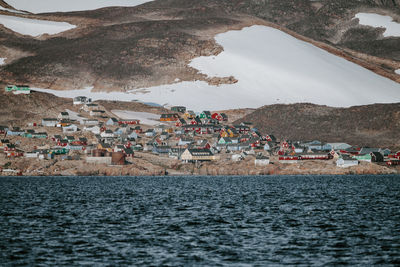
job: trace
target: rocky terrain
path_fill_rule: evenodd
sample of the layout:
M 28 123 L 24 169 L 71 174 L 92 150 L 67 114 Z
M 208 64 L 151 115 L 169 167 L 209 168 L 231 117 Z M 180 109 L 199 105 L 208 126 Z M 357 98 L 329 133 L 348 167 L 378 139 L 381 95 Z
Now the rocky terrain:
M 398 21 L 400 16 L 399 1 L 350 1 L 346 0 L 326 1 L 292 0 L 288 1 L 274 0 L 201 0 L 156 0 L 137 7 L 118 7 L 79 12 L 17 15 L 23 17 L 69 22 L 78 28 L 52 36 L 45 35 L 35 38 L 16 34 L 0 25 L 0 54 L 7 58 L 6 65 L 0 67 L 0 75 L 6 83 L 29 83 L 38 87 L 58 89 L 70 89 L 93 85 L 96 90 L 109 90 L 122 91 L 130 89 L 173 83 L 177 78 L 182 81 L 204 80 L 211 84 L 230 83 L 235 82 L 234 78 L 213 80 L 187 65 L 191 59 L 201 56 L 216 55 L 223 50 L 214 40 L 215 34 L 256 24 L 266 25 L 278 28 L 297 37 L 366 67 L 393 80 L 399 81 L 399 75 L 394 74 L 394 70 L 400 68 L 400 38 L 383 38 L 381 29 L 359 25 L 353 18 L 357 12 L 373 12 L 390 15 Z M 10 7 L 1 2 L 2 7 Z
M 374 147 L 390 147 L 394 149 L 400 149 L 400 143 L 399 135 L 400 127 L 400 104 L 379 104 L 362 106 L 358 106 L 347 108 L 336 108 L 304 103 L 306 104 L 280 105 L 265 106 L 244 117 L 236 122 L 237 123 L 244 121 L 252 122 L 260 131 L 270 133 L 281 139 L 296 140 L 318 140 L 328 142 L 347 142 L 354 145 Z

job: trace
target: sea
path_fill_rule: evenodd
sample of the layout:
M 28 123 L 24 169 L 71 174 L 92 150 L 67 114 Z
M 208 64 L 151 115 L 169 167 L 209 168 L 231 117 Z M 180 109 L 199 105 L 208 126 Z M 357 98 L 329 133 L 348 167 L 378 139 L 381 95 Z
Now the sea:
M 81 266 L 322 266 L 339 266 L 343 265 L 360 266 L 400 266 L 400 175 L 366 176 L 289 176 L 145 177 L 0 177 L 0 266 Z

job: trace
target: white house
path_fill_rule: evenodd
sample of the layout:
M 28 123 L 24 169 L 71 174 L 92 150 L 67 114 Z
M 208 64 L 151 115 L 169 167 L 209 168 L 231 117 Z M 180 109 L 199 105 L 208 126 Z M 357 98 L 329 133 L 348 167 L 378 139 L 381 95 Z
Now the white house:
M 101 137 L 104 138 L 113 138 L 114 136 L 114 134 L 111 130 L 107 130 L 101 133 L 100 134 Z
M 76 105 L 80 105 L 88 103 L 91 103 L 92 100 L 91 99 L 84 96 L 77 96 L 79 97 L 75 97 L 73 100 L 73 104 Z
M 82 125 L 88 126 L 92 126 L 99 125 L 99 121 L 96 119 L 83 119 L 81 122 Z
M 254 162 L 255 162 L 255 166 L 265 166 L 270 164 L 270 159 L 268 157 L 262 156 L 257 156 Z
M 93 132 L 91 133 L 95 134 L 100 134 L 100 127 L 98 126 L 86 126 L 88 127 L 84 127 L 83 131 Z
M 360 162 L 356 159 L 355 159 L 348 157 L 343 157 L 341 158 L 340 158 L 336 161 L 337 167 L 341 167 L 344 168 L 353 166 L 357 166 L 359 163 Z
M 69 113 L 67 112 L 62 112 L 58 115 L 58 119 L 61 120 L 69 120 Z
M 63 133 L 67 133 L 76 132 L 78 131 L 78 127 L 74 124 L 73 124 L 63 127 Z
M 118 124 L 118 120 L 115 118 L 109 118 L 106 123 L 106 125 L 111 126 L 119 125 Z
M 46 118 L 42 119 L 42 126 L 49 127 L 55 127 L 57 124 L 58 120 L 54 118 Z

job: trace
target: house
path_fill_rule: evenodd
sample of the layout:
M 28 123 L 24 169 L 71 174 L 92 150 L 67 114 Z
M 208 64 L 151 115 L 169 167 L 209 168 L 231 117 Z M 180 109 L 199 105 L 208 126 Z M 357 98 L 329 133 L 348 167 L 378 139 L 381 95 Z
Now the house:
M 0 135 L 6 134 L 8 130 L 8 127 L 4 126 L 0 126 Z
M 219 114 L 221 113 L 215 112 L 211 115 L 211 118 L 219 121 L 223 121 L 223 117 Z
M 180 113 L 185 113 L 186 111 L 186 107 L 182 106 L 173 106 L 172 108 L 171 106 L 171 111 L 172 111 Z
M 301 159 L 298 155 L 280 155 L 279 157 L 279 161 L 282 163 L 297 163 L 297 161 Z
M 370 162 L 372 161 L 372 157 L 370 153 L 368 154 L 361 154 L 361 153 L 357 155 L 352 156 L 354 157 L 353 158 L 358 160 L 359 161 Z
M 91 103 L 87 103 L 85 104 L 81 107 L 81 111 L 82 110 L 86 112 L 89 112 L 93 110 L 98 110 L 99 108 L 98 104 Z
M 105 113 L 105 111 L 103 110 L 91 110 L 89 114 L 90 116 L 95 117 L 100 117 L 104 115 Z
M 333 158 L 333 156 L 329 153 L 318 153 L 309 153 L 307 154 L 301 154 L 299 157 L 300 160 L 328 160 Z
M 155 136 L 155 132 L 154 129 L 150 129 L 146 130 L 144 134 L 146 135 L 144 136 L 151 137 Z
M 73 99 L 73 104 L 75 105 L 79 105 L 91 103 L 92 101 L 91 99 L 84 96 L 78 96 Z
M 58 120 L 55 118 L 45 118 L 43 119 L 42 120 L 42 126 L 47 127 L 56 127 Z
M 188 148 L 182 153 L 181 158 L 181 160 L 187 162 L 206 161 L 212 161 L 216 159 L 215 157 L 209 149 L 188 149 Z
M 194 142 L 195 141 L 191 138 L 184 137 L 180 137 L 180 138 L 178 142 L 178 146 L 185 146 L 190 144 Z
M 211 119 L 212 117 L 212 115 L 210 111 L 204 111 L 199 114 L 200 119 Z
M 67 112 L 62 112 L 58 115 L 58 119 L 61 120 L 69 120 L 69 113 Z
M 336 163 L 337 167 L 341 167 L 344 168 L 353 166 L 357 166 L 359 163 L 359 161 L 358 160 L 345 155 L 344 155 L 336 161 Z
M 99 126 L 87 126 L 85 127 L 84 127 L 83 131 L 92 132 L 94 134 L 99 134 L 101 133 L 100 128 Z
M 168 154 L 168 155 L 170 158 L 179 159 L 181 155 L 184 151 L 183 149 L 179 148 L 171 148 Z
M 163 132 L 162 134 L 161 132 L 160 139 L 164 141 L 164 140 L 168 140 L 169 138 L 169 134 L 167 132 Z
M 128 120 L 119 120 L 118 123 L 120 125 L 135 125 L 140 124 L 140 120 L 136 119 L 132 119 Z
M 6 135 L 9 136 L 22 136 L 24 133 L 25 132 L 18 127 L 13 127 L 15 128 L 9 129 L 8 130 Z
M 115 118 L 110 118 L 106 121 L 106 125 L 109 126 L 114 126 L 118 125 L 118 120 Z
M 5 92 L 12 92 L 14 94 L 30 94 L 30 89 L 28 85 L 9 85 L 5 87 Z
M 188 123 L 184 120 L 186 119 L 180 118 L 179 119 L 176 123 L 175 126 L 177 127 L 181 127 L 187 124 Z
M 135 157 L 134 156 L 134 150 L 131 148 L 124 148 L 124 151 L 123 151 L 126 157 L 131 158 Z
M 135 133 L 140 134 L 144 131 L 142 129 L 140 126 L 136 126 L 132 128 L 131 128 Z
M 44 139 L 48 138 L 48 134 L 45 132 L 39 132 L 37 133 L 33 133 L 31 134 L 32 138 L 43 139 Z
M 71 124 L 71 125 L 63 127 L 63 133 L 67 133 L 76 132 L 78 131 L 78 127 L 75 124 Z
M 187 110 L 189 111 L 186 111 L 183 115 L 184 118 L 188 120 L 195 118 L 196 116 L 195 112 L 191 110 Z
M 372 152 L 370 153 L 371 157 L 371 162 L 384 162 L 384 155 L 380 152 Z
M 224 113 L 220 113 L 221 118 L 222 116 L 222 121 L 228 121 L 228 116 Z
M 254 162 L 255 164 L 255 166 L 265 166 L 270 164 L 270 160 L 269 157 L 263 156 L 264 155 L 259 155 L 257 156 L 256 157 Z
M 173 121 L 177 121 L 179 119 L 179 115 L 176 113 L 172 113 L 174 114 L 161 114 L 160 119 L 160 121 L 164 121 L 166 122 Z
M 96 119 L 83 119 L 80 123 L 82 124 L 80 125 L 91 126 L 99 125 L 99 121 Z
M 329 145 L 331 150 L 332 149 L 336 151 L 337 150 L 344 150 L 352 147 L 350 146 L 352 145 L 350 145 L 346 143 L 327 143 L 328 147 Z
M 105 131 L 100 133 L 100 136 L 103 138 L 114 138 L 114 133 L 110 130 L 105 130 Z
M 200 118 L 196 116 L 196 117 L 191 120 L 190 123 L 192 125 L 201 125 L 202 123 L 201 119 Z
M 239 134 L 246 134 L 250 132 L 250 128 L 248 126 L 242 125 L 235 125 L 234 127 Z
M 322 150 L 322 148 L 323 144 L 319 141 L 317 140 L 312 141 L 307 143 L 304 143 L 303 146 L 304 146 L 309 150 L 320 150 L 318 151 Z M 330 150 L 329 148 L 328 150 Z
M 269 142 L 274 142 L 274 144 L 277 140 L 275 136 L 271 134 L 267 135 L 266 135 L 262 138 L 265 140 Z
M 159 154 L 169 154 L 169 153 L 171 149 L 171 147 L 169 146 L 161 146 L 155 145 L 154 147 L 153 145 L 152 153 Z
M 68 149 L 64 147 L 52 147 L 54 148 L 50 149 L 50 152 L 56 155 L 65 155 L 69 153 L 69 149 Z
M 218 140 L 218 144 L 221 145 L 226 145 L 231 144 L 233 143 L 231 138 L 227 137 L 222 137 Z

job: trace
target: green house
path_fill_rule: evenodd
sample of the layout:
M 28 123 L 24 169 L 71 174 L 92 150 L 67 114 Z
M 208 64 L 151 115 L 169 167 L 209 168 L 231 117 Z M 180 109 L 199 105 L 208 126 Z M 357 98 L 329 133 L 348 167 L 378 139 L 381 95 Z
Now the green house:
M 210 111 L 202 111 L 204 112 L 200 113 L 199 117 L 201 118 L 199 119 L 211 119 L 212 116 Z
M 25 85 L 9 85 L 5 87 L 5 91 L 8 92 L 13 92 L 15 94 L 28 94 L 30 93 L 30 89 L 29 86 Z
M 223 137 L 219 139 L 218 144 L 221 145 L 225 145 L 232 144 L 232 140 L 228 137 Z
M 64 148 L 55 148 L 51 150 L 51 153 L 57 155 L 64 155 L 69 153 L 69 149 L 67 149 L 63 147 Z
M 358 155 L 354 156 L 354 158 L 360 161 L 362 161 L 371 162 L 372 158 L 371 154 L 364 154 L 362 155 Z

